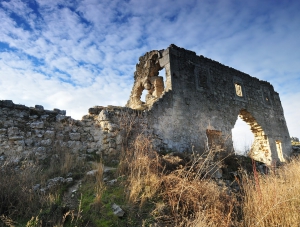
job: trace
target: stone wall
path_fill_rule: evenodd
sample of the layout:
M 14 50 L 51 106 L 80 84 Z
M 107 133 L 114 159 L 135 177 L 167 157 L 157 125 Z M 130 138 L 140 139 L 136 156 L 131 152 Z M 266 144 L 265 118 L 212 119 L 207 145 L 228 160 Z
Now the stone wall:
M 282 161 L 291 154 L 291 143 L 279 96 L 271 84 L 202 56 L 198 56 L 193 52 L 172 45 L 165 50 L 153 51 L 147 53 L 139 59 L 134 76 L 134 83 L 131 95 L 125 107 L 107 106 L 109 107 L 96 106 L 89 109 L 88 115 L 83 116 L 81 120 L 75 120 L 65 115 L 65 111 L 57 109 L 47 110 L 37 104 L 34 108 L 15 104 L 11 100 L 0 101 L 0 153 L 8 157 L 17 157 L 44 160 L 57 150 L 66 151 L 83 156 L 97 154 L 106 159 L 117 159 L 124 145 L 134 139 L 134 134 L 142 132 L 150 136 L 152 140 L 154 148 L 158 150 L 187 151 L 197 151 L 201 152 L 207 149 L 224 150 L 233 150 L 231 132 L 239 115 L 250 126 L 255 138 L 250 154 L 254 159 L 269 164 L 273 161 Z M 143 90 L 148 90 L 145 103 L 140 100 Z M 165 80 L 158 72 L 164 68 L 166 73 Z
M 27 160 L 44 161 L 51 157 L 52 154 L 57 154 L 57 152 L 69 152 L 73 154 L 78 154 L 78 156 L 87 157 L 90 155 L 97 154 L 101 156 L 105 159 L 117 159 L 125 137 L 126 121 L 136 121 L 137 112 L 127 108 L 110 106 L 106 107 L 97 106 L 89 109 L 89 114 L 82 117 L 82 120 L 75 120 L 65 115 L 66 112 L 58 109 L 50 110 L 44 110 L 43 106 L 37 105 L 34 107 L 27 107 L 23 105 L 18 105 L 9 100 L 0 101 L 0 156 L 4 159 L 16 162 Z M 119 120 L 123 120 L 121 124 Z

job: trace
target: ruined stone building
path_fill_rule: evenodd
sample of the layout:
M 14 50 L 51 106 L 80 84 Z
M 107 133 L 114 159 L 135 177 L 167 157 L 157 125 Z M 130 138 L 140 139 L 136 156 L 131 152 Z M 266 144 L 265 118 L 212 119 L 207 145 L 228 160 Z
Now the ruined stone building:
M 166 49 L 158 51 L 150 51 L 140 58 L 134 74 L 134 85 L 126 107 L 120 107 L 110 106 L 106 107 L 98 106 L 89 109 L 89 114 L 78 120 L 65 116 L 65 112 L 57 109 L 52 110 L 44 110 L 43 106 L 28 107 L 21 105 L 17 105 L 8 100 L 0 101 L 0 153 L 7 157 L 12 156 L 40 160 L 44 160 L 52 153 L 53 149 L 59 149 L 81 155 L 98 154 L 105 158 L 117 157 L 126 138 L 124 131 L 126 121 L 134 119 L 145 127 L 145 131 L 152 140 L 154 148 L 158 150 L 183 151 L 202 151 L 206 149 L 232 149 L 231 132 L 239 115 L 250 126 L 255 138 L 250 154 L 255 159 L 269 164 L 273 161 L 282 160 L 290 155 L 291 149 L 290 137 L 286 124 L 279 96 L 270 83 L 257 79 L 239 71 L 202 56 L 198 56 L 193 52 L 172 45 Z M 148 92 L 145 101 L 140 100 L 144 89 Z M 165 69 L 165 78 L 159 75 L 159 71 Z
M 127 106 L 134 109 L 145 109 L 148 113 L 148 126 L 152 126 L 154 134 L 161 138 L 167 148 L 180 151 L 190 150 L 193 145 L 195 150 L 201 150 L 207 146 L 223 146 L 232 147 L 231 132 L 239 115 L 250 126 L 255 138 L 250 154 L 254 159 L 268 163 L 274 160 L 284 160 L 284 156 L 289 156 L 291 149 L 291 142 L 279 96 L 270 83 L 257 79 L 239 71 L 202 56 L 198 56 L 193 52 L 172 45 L 164 50 L 148 52 L 139 59 L 134 76 L 135 81 Z M 143 90 L 149 90 L 144 104 L 140 98 Z M 159 70 L 164 68 L 166 73 L 166 80 L 158 76 Z

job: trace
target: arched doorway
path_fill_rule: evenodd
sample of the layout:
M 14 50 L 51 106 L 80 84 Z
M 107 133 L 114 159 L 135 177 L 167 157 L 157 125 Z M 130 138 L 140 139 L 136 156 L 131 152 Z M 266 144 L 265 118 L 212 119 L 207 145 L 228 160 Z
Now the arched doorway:
M 267 164 L 271 164 L 272 159 L 271 156 L 271 151 L 268 138 L 263 129 L 258 123 L 256 119 L 245 109 L 241 109 L 238 116 L 245 122 L 250 126 L 250 129 L 254 136 L 254 140 L 248 153 L 248 156 L 258 161 L 259 161 L 263 162 Z
M 254 140 L 254 135 L 250 129 L 250 126 L 243 120 L 238 116 L 238 119 L 237 119 L 233 129 L 232 130 L 232 138 L 234 150 L 236 154 L 243 155 L 247 156 L 250 151 L 252 145 Z

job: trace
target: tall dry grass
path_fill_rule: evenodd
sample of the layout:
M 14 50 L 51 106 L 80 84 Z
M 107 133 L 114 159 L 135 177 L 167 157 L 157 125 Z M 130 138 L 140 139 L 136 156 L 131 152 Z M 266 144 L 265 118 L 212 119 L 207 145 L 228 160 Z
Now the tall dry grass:
M 138 203 L 142 206 L 147 199 L 150 199 L 155 196 L 160 185 L 161 177 L 162 173 L 162 169 L 159 162 L 159 157 L 157 153 L 152 150 L 151 145 L 151 141 L 147 137 L 142 134 L 139 134 L 133 144 L 132 149 L 127 149 L 123 155 L 123 158 L 120 162 L 118 170 L 120 175 L 127 175 L 127 186 L 129 190 L 128 198 L 130 202 L 134 203 Z
M 211 171 L 219 165 L 218 161 L 214 161 L 214 156 L 210 151 L 202 156 L 194 154 L 190 154 L 191 159 L 184 165 L 178 165 L 177 168 L 171 170 L 167 169 L 163 157 L 153 150 L 151 146 L 151 140 L 140 133 L 130 148 L 126 150 L 126 154 L 120 163 L 119 170 L 119 174 L 127 176 L 126 187 L 128 191 L 129 202 L 139 204 L 141 208 L 147 202 L 157 204 L 151 213 L 156 221 L 165 226 L 231 226 L 234 214 L 233 210 L 236 200 L 228 195 L 226 189 L 221 189 L 210 177 Z
M 1 220 L 4 222 L 9 219 L 13 220 L 30 217 L 35 214 L 37 210 L 41 207 L 42 202 L 39 195 L 37 195 L 31 187 L 36 183 L 36 179 L 38 175 L 39 171 L 38 170 L 26 169 L 23 170 L 17 169 L 13 166 L 4 165 L 0 167 L 0 225 L 1 227 Z
M 244 175 L 243 186 L 244 193 L 242 206 L 243 214 L 243 226 L 258 226 L 262 227 L 277 226 L 286 226 L 295 227 L 300 225 L 300 160 L 298 158 L 283 166 L 278 169 L 272 171 L 267 175 L 258 174 L 257 177 L 253 177 L 246 174 Z
M 102 197 L 104 192 L 106 188 L 103 178 L 104 176 L 104 164 L 101 162 L 100 162 L 96 164 L 96 168 L 97 172 L 95 173 L 96 183 L 95 189 L 96 191 L 95 204 L 98 204 L 98 206 L 101 202 Z
M 191 160 L 184 166 L 173 171 L 169 174 L 163 176 L 162 181 L 162 187 L 161 194 L 169 209 L 169 213 L 170 215 L 163 217 L 166 224 L 171 225 L 175 223 L 175 226 L 232 226 L 235 219 L 234 205 L 237 205 L 237 201 L 234 196 L 229 196 L 227 188 L 218 186 L 216 182 L 211 177 L 216 169 L 218 169 L 221 165 L 221 160 L 216 160 L 214 156 L 218 155 L 218 151 L 210 150 L 201 155 L 190 154 Z

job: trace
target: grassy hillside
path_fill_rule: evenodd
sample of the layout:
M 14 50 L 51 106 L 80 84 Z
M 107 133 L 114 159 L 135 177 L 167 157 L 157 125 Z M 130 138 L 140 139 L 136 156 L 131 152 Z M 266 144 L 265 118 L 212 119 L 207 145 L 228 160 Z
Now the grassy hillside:
M 57 160 L 51 160 L 47 163 L 40 165 L 24 160 L 16 166 L 13 162 L 2 161 L 0 169 L 0 226 L 102 226 L 192 226 L 196 227 L 209 226 L 299 226 L 300 220 L 300 160 L 296 158 L 279 167 L 274 166 L 268 169 L 263 165 L 243 156 L 236 156 L 223 150 L 207 150 L 201 156 L 198 152 L 182 153 L 178 154 L 174 153 L 159 154 L 151 148 L 150 139 L 140 134 L 132 144 L 123 150 L 119 162 L 102 163 L 101 158 L 95 156 L 89 160 L 79 159 L 69 153 L 59 152 Z M 113 203 L 117 205 L 124 211 L 124 215 L 119 212 L 119 216 L 115 214 L 112 208 Z

